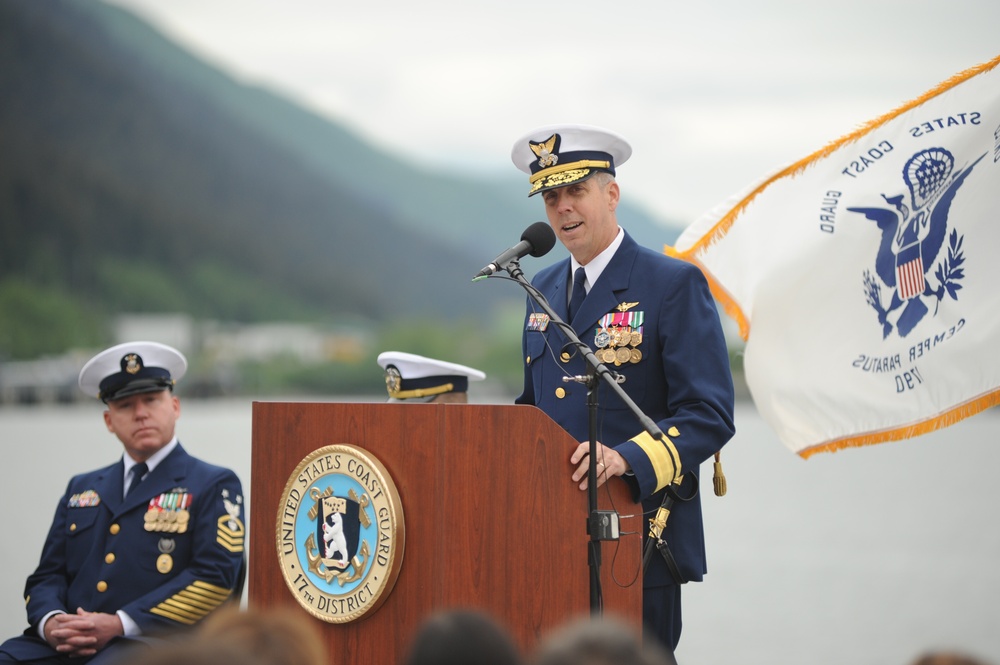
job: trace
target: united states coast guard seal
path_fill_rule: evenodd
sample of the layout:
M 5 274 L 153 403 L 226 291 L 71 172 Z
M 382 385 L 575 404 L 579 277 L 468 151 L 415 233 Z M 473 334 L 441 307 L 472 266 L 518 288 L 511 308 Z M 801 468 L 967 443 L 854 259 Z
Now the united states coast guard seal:
M 288 589 L 304 609 L 317 618 L 333 623 L 345 623 L 357 620 L 381 606 L 392 590 L 402 563 L 405 540 L 403 511 L 398 492 L 391 478 L 379 460 L 360 448 L 347 444 L 335 444 L 315 450 L 299 463 L 287 482 L 279 505 L 276 531 L 279 562 Z

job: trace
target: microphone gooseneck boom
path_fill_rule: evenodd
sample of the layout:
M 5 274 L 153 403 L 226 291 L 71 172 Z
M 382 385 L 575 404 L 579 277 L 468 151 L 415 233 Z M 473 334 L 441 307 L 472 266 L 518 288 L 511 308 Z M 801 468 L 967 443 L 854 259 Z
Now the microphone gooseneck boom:
M 556 242 L 555 233 L 547 222 L 535 222 L 522 233 L 520 242 L 502 253 L 480 271 L 472 280 L 475 281 L 489 276 L 503 269 L 512 261 L 517 260 L 527 255 L 538 257 L 545 255 L 553 248 Z

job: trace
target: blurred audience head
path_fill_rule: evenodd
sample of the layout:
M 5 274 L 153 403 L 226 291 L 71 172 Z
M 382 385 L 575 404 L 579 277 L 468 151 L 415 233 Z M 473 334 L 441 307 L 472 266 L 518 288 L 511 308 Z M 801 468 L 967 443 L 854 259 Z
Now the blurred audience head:
M 544 636 L 531 661 L 533 665 L 674 665 L 676 661 L 668 651 L 652 643 L 644 644 L 638 629 L 614 617 L 594 617 L 586 616 L 572 621 Z
M 312 617 L 284 607 L 264 610 L 241 610 L 235 606 L 212 613 L 191 632 L 176 640 L 162 642 L 136 652 L 133 658 L 127 662 L 131 665 L 330 665 L 325 645 Z
M 477 610 L 458 609 L 437 612 L 424 620 L 415 633 L 403 661 L 405 665 L 518 665 L 523 662 L 520 651 L 507 630 L 490 616 Z
M 186 635 L 184 639 L 156 644 L 131 651 L 131 656 L 122 661 L 128 665 L 269 665 L 268 661 L 255 655 L 247 649 L 237 647 L 230 643 L 214 643 L 197 639 L 192 635 Z
M 301 612 L 281 607 L 265 610 L 240 610 L 235 608 L 219 611 L 209 616 L 198 629 L 197 638 L 203 642 L 232 644 L 248 650 L 258 659 L 269 665 L 328 665 L 328 653 L 313 618 Z
M 988 662 L 967 654 L 954 651 L 936 651 L 926 653 L 915 660 L 911 665 L 992 665 Z

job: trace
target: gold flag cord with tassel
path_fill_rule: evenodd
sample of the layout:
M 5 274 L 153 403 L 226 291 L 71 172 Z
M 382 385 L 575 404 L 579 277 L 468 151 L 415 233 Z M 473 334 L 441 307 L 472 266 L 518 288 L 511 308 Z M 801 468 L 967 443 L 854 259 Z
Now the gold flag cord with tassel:
M 727 491 L 726 479 L 722 469 L 720 452 L 716 452 L 715 456 L 713 482 L 714 491 L 715 495 L 721 497 L 725 495 Z

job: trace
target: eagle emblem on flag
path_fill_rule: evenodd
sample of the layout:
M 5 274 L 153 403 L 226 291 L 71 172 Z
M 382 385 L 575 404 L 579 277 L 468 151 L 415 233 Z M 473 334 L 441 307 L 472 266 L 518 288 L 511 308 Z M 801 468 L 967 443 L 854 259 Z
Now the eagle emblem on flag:
M 848 211 L 858 213 L 875 222 L 882 234 L 875 262 L 875 273 L 864 270 L 864 292 L 868 304 L 875 310 L 885 339 L 895 330 L 904 338 L 919 323 L 930 310 L 926 301 L 936 306 L 946 295 L 957 301 L 964 277 L 963 236 L 954 229 L 948 234 L 948 215 L 953 201 L 963 183 L 985 154 L 956 173 L 954 156 L 946 148 L 936 147 L 919 151 L 908 159 L 901 174 L 909 194 L 908 206 L 905 193 L 882 197 L 891 208 L 871 207 L 849 207 Z M 882 285 L 892 290 L 887 303 L 882 296 Z M 939 257 L 947 236 L 948 242 L 947 256 Z M 894 325 L 889 316 L 898 310 Z M 935 272 L 930 280 L 928 273 L 933 267 Z

